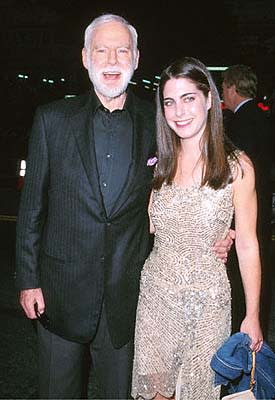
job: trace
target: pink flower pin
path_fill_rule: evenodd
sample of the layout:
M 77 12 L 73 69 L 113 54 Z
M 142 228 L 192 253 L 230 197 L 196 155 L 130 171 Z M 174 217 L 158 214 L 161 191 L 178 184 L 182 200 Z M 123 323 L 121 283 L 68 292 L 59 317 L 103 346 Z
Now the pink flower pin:
M 157 162 L 158 161 L 157 157 L 151 157 L 153 158 L 149 158 L 147 161 L 147 166 L 154 166 Z

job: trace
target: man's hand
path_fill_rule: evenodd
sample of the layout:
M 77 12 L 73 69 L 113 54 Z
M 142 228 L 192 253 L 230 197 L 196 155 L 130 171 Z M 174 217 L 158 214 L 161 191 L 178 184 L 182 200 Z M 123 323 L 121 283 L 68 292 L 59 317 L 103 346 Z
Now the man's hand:
M 29 289 L 23 290 L 20 293 L 20 303 L 25 312 L 26 316 L 31 319 L 36 319 L 37 317 L 35 311 L 34 306 L 37 302 L 37 309 L 40 314 L 42 314 L 45 310 L 45 305 L 43 296 L 41 288 L 37 288 L 33 289 Z
M 217 241 L 214 245 L 213 249 L 217 257 L 224 263 L 228 262 L 227 261 L 228 253 L 232 247 L 233 241 L 235 238 L 235 231 L 231 229 L 228 234 L 226 238 L 223 240 Z

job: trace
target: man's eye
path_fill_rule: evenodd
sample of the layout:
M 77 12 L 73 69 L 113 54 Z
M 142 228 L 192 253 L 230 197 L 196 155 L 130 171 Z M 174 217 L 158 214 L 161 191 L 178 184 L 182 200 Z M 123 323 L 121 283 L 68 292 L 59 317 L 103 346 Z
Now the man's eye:
M 172 101 L 170 100 L 166 100 L 168 101 L 164 101 L 164 106 L 167 107 L 171 106 L 172 105 Z
M 127 54 L 129 51 L 130 50 L 126 48 L 122 48 L 117 51 L 122 54 Z
M 102 49 L 100 48 L 96 50 L 98 54 L 99 53 L 105 53 L 106 51 L 106 49 Z

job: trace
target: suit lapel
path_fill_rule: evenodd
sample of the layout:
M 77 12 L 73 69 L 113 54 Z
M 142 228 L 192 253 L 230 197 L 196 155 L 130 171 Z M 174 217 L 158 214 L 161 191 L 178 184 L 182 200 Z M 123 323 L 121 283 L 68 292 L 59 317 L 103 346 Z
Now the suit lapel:
M 89 96 L 89 99 L 84 107 L 76 114 L 71 118 L 71 128 L 73 133 L 75 137 L 76 142 L 80 155 L 82 161 L 90 184 L 95 197 L 98 203 L 100 209 L 103 210 L 106 216 L 106 213 L 102 196 L 100 188 L 96 157 L 95 151 L 94 138 L 93 126 L 92 119 L 92 96 Z
M 131 115 L 133 122 L 133 135 L 132 156 L 132 160 L 128 172 L 125 185 L 118 198 L 113 208 L 112 212 L 110 216 L 114 216 L 117 213 L 128 198 L 132 191 L 133 186 L 138 170 L 139 165 L 140 167 L 140 159 L 142 155 L 142 145 L 141 147 L 142 139 L 142 134 L 143 130 L 140 123 L 137 113 L 135 102 L 132 93 L 129 93 L 128 96 L 130 95 L 131 111 Z

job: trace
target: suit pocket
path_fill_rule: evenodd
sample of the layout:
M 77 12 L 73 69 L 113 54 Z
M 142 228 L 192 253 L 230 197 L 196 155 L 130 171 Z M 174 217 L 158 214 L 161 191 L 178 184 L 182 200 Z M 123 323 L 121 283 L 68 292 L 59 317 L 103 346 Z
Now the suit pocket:
M 61 258 L 54 255 L 50 254 L 44 249 L 43 248 L 41 255 L 41 261 L 43 265 L 43 261 L 46 261 L 48 265 L 49 263 L 56 264 L 64 265 L 68 262 L 67 261 L 65 258 Z

